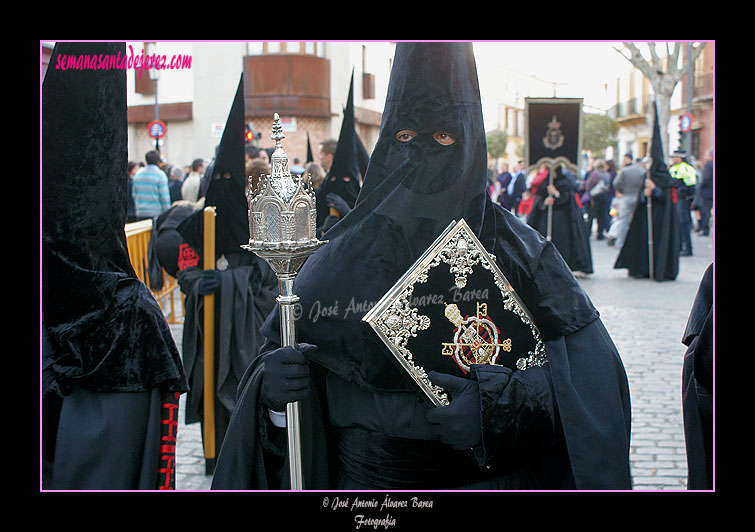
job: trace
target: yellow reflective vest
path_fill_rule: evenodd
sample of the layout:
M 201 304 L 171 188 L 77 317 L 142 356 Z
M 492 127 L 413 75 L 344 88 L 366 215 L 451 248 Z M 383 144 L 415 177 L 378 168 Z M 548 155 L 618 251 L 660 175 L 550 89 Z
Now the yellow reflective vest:
M 675 179 L 679 179 L 683 181 L 686 186 L 695 186 L 697 182 L 697 175 L 693 166 L 685 162 L 681 162 L 674 165 L 669 168 L 670 175 Z

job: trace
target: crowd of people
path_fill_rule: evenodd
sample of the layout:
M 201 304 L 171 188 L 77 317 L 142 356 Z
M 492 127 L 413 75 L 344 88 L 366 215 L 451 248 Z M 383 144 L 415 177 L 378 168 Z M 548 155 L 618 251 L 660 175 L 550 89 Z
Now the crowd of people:
M 635 157 L 632 153 L 625 153 L 618 168 L 613 160 L 591 159 L 577 176 L 566 168 L 560 169 L 571 184 L 571 194 L 583 221 L 588 236 L 594 235 L 596 241 L 605 240 L 608 246 L 620 250 L 623 246 L 640 192 L 644 186 L 650 165 L 648 158 Z M 679 256 L 692 256 L 690 232 L 708 237 L 712 223 L 713 185 L 713 150 L 707 150 L 701 161 L 679 149 L 671 154 L 669 171 L 674 181 L 675 197 L 674 203 L 680 240 Z M 539 187 L 549 175 L 549 168 L 542 164 L 538 170 L 527 174 L 524 161 L 518 160 L 510 172 L 508 162 L 503 162 L 497 175 L 494 169 L 488 171 L 488 187 L 490 198 L 526 222 L 532 214 L 532 206 Z
M 146 219 L 154 219 L 167 211 L 171 206 L 180 201 L 196 203 L 204 198 L 213 167 L 212 160 L 197 158 L 187 165 L 182 166 L 165 161 L 158 150 L 150 150 L 145 155 L 145 161 L 129 161 L 127 169 L 128 181 L 128 223 Z M 299 157 L 294 159 L 290 169 L 293 174 L 306 176 L 317 194 L 332 164 L 337 140 L 328 138 L 320 144 L 319 161 L 306 161 L 306 165 L 301 165 Z M 261 176 L 271 174 L 270 159 L 274 148 L 260 148 L 249 144 L 245 149 L 245 163 L 246 173 L 251 179 L 252 187 L 256 187 Z M 328 206 L 332 215 L 327 226 L 331 225 L 351 209 L 338 198 L 331 196 Z
M 265 260 L 240 248 L 249 238 L 247 186 L 270 172 L 271 151 L 244 144 L 243 74 L 215 157 L 183 166 L 167 163 L 156 149 L 146 153 L 144 163 L 128 163 L 128 220 L 116 209 L 103 209 L 85 220 L 94 227 L 120 227 L 123 221 L 153 219 L 152 252 L 161 266 L 177 279 L 186 298 L 181 358 L 153 299 L 135 306 L 125 292 L 142 289 L 128 263 L 121 232 L 113 229 L 100 249 L 84 241 L 69 242 L 72 231 L 60 230 L 65 216 L 81 222 L 59 195 L 84 203 L 70 183 L 83 175 L 90 181 L 102 178 L 79 151 L 54 145 L 61 136 L 45 135 L 43 249 L 46 262 L 42 332 L 44 341 L 44 481 L 50 489 L 173 489 L 172 456 L 165 456 L 166 466 L 154 463 L 157 440 L 173 437 L 178 396 L 186 393 L 185 422 L 207 425 L 205 397 L 214 397 L 213 490 L 289 490 L 291 461 L 286 444 L 285 404 L 300 402 L 303 476 L 305 489 L 627 490 L 632 488 L 629 458 L 631 410 L 628 380 L 619 352 L 575 273 L 592 273 L 589 236 L 595 224 L 598 238 L 631 240 L 640 204 L 653 204 L 653 215 L 675 215 L 700 211 L 700 230 L 710 221 L 707 165 L 698 183 L 681 161 L 670 168 L 656 155 L 644 184 L 635 188 L 640 171 L 627 162 L 620 171 L 598 159 L 579 177 L 564 167 L 543 166 L 529 176 L 523 160 L 486 182 L 487 154 L 475 60 L 471 43 L 397 43 L 379 137 L 369 157 L 354 129 L 351 90 L 339 139 L 321 143 L 318 162 L 294 160 L 291 168 L 308 175 L 317 196 L 317 234 L 329 241 L 298 270 L 295 289 L 302 309 L 329 307 L 341 301 L 378 302 L 452 220 L 465 220 L 530 313 L 544 347 L 535 365 L 472 364 L 463 377 L 432 369 L 427 377 L 447 390 L 450 404 L 438 408 L 422 400 L 410 375 L 397 366 L 363 324 L 364 312 L 301 313 L 296 322 L 296 347 L 282 346 L 277 278 Z M 63 92 L 46 79 L 43 131 L 54 131 L 66 124 L 88 133 L 90 123 L 106 123 L 119 143 L 101 143 L 100 162 L 110 163 L 110 148 L 124 158 L 126 113 L 116 108 L 120 121 L 70 116 Z M 708 357 L 707 299 L 703 293 L 686 337 L 690 357 Z M 216 382 L 212 394 L 203 394 L 207 299 L 213 293 Z M 126 88 L 114 72 L 100 72 L 68 88 L 93 110 L 87 98 L 108 98 L 93 82 Z M 204 257 L 202 205 L 217 207 L 215 257 Z M 125 205 L 122 176 L 125 159 L 107 169 L 107 190 Z M 632 208 L 615 199 L 637 197 L 625 237 L 614 225 L 612 207 L 625 214 Z M 99 349 L 110 335 L 129 345 L 110 356 Z M 97 308 L 93 326 L 74 336 L 69 328 Z M 77 172 L 60 173 L 60 154 L 78 156 Z M 665 227 L 675 245 L 684 245 L 680 222 Z M 145 446 L 133 418 L 146 418 L 151 411 Z M 91 448 L 101 435 L 82 430 L 104 424 L 109 439 Z M 71 305 L 90 293 L 100 297 L 95 305 Z M 150 318 L 132 319 L 111 300 Z M 139 336 L 127 327 L 134 323 L 153 324 Z M 73 281 L 85 279 L 88 289 L 73 295 Z M 131 460 L 107 460 L 109 448 L 119 456 L 134 456 Z M 469 249 L 461 240 L 454 248 L 457 254 Z M 51 82 L 71 81 L 58 71 Z M 482 293 L 502 287 L 490 280 Z M 78 249 L 97 255 L 84 262 Z M 692 385 L 707 374 L 688 374 Z M 111 105 L 122 105 L 126 98 L 112 98 Z

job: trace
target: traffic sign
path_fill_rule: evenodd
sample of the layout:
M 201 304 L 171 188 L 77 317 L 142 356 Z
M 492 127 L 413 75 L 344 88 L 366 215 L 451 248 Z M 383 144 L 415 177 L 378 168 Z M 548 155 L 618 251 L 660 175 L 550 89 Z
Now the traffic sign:
M 164 137 L 166 133 L 166 127 L 165 123 L 159 120 L 152 120 L 148 125 L 148 132 L 150 137 L 155 139 L 159 139 Z
M 687 133 L 691 131 L 692 127 L 692 115 L 689 113 L 683 113 L 680 118 L 680 129 L 683 133 Z

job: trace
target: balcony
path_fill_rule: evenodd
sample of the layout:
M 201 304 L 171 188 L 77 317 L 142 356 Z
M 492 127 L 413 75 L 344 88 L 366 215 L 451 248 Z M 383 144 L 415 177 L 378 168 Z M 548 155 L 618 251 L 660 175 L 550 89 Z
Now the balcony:
M 713 92 L 714 76 L 712 72 L 707 74 L 699 75 L 695 76 L 695 86 L 693 90 L 693 101 L 700 100 L 708 100 L 713 98 Z
M 646 117 L 650 110 L 650 102 L 643 102 L 637 98 L 618 103 L 608 110 L 608 116 L 614 119 L 620 125 L 628 125 L 633 122 L 639 121 L 646 122 Z
M 331 117 L 330 106 L 330 65 L 329 60 L 312 55 L 300 54 L 262 54 L 243 57 L 244 77 L 244 93 L 246 113 L 249 116 L 266 116 L 276 112 L 283 116 L 318 117 L 327 118 Z

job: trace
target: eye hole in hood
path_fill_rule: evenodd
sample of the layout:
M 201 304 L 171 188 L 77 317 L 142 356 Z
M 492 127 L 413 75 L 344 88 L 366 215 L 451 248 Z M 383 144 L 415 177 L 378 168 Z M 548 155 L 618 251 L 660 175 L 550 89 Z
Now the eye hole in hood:
M 445 131 L 436 131 L 431 137 L 439 144 L 446 146 L 453 145 L 456 141 L 455 137 L 451 134 Z M 410 129 L 401 129 L 396 133 L 395 138 L 400 142 L 407 143 L 412 141 L 419 134 L 415 131 Z

